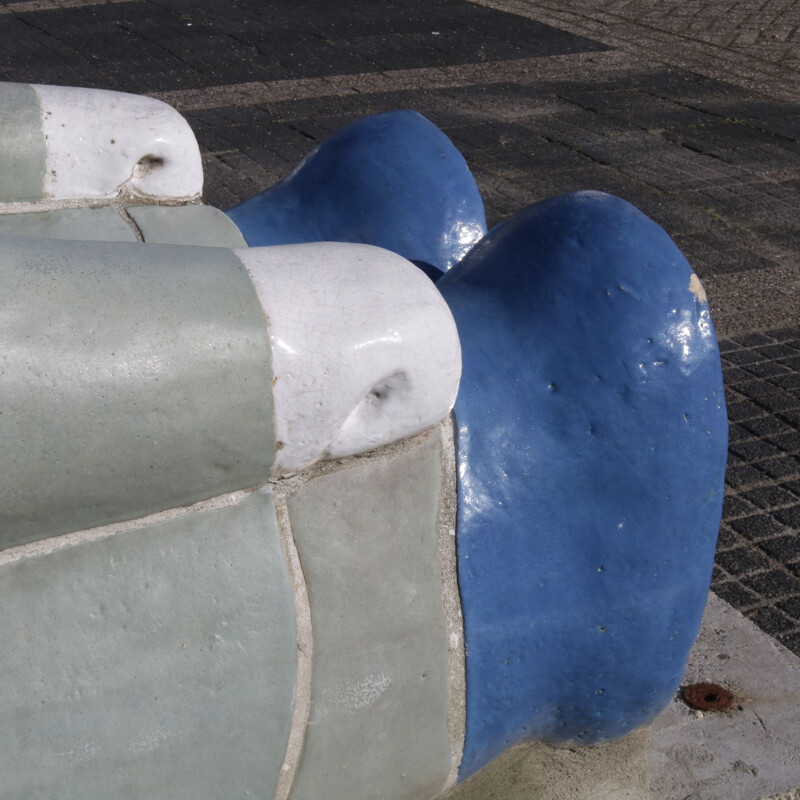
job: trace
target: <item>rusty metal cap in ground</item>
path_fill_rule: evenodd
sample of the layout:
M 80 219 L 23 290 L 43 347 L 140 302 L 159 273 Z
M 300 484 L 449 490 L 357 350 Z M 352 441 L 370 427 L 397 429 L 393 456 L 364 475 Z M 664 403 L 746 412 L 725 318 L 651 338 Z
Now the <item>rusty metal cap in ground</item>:
M 683 687 L 682 696 L 687 705 L 695 709 L 705 711 L 724 711 L 730 708 L 734 698 L 732 693 L 719 685 L 711 683 L 698 683 Z

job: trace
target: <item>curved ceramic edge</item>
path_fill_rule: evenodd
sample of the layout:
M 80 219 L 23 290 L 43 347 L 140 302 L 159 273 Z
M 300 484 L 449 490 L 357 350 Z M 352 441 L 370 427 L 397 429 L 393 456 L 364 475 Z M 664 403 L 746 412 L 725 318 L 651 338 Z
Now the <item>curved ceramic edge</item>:
M 329 242 L 234 250 L 250 274 L 269 322 L 274 362 L 274 393 L 277 448 L 274 475 L 295 473 L 319 460 L 357 454 L 425 430 L 443 419 L 454 406 L 461 372 L 460 344 L 453 317 L 437 289 L 414 265 L 394 253 L 370 246 Z
M 49 199 L 112 198 L 121 192 L 156 199 L 191 199 L 201 195 L 203 182 L 202 162 L 195 137 L 188 123 L 176 110 L 159 100 L 119 92 L 56 86 L 32 85 L 41 105 L 42 127 L 46 141 L 47 159 L 44 181 L 44 198 Z
M 699 280 L 665 231 L 625 201 L 599 192 L 581 192 L 536 203 L 503 223 L 437 284 L 453 311 L 464 348 L 464 371 L 456 408 L 459 497 L 457 537 L 458 571 L 467 649 L 467 727 L 461 781 L 514 744 L 525 739 L 589 745 L 618 738 L 651 721 L 674 696 L 698 630 L 709 587 L 723 497 L 727 434 L 722 371 L 709 308 Z
M 426 270 L 446 270 L 459 261 L 487 233 L 484 206 L 478 188 L 463 156 L 444 133 L 418 112 L 396 109 L 365 117 L 345 126 L 319 144 L 284 180 L 226 212 L 241 230 L 249 246 L 259 246 L 332 241 L 372 244 L 399 254 Z

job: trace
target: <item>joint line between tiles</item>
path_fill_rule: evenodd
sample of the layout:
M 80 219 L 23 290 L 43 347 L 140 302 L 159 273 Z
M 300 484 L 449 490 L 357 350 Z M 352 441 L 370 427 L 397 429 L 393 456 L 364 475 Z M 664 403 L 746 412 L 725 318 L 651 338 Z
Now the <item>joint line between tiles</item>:
M 448 708 L 447 723 L 451 752 L 451 766 L 445 789 L 455 786 L 464 748 L 466 728 L 466 694 L 465 647 L 463 621 L 457 575 L 456 535 L 457 513 L 457 491 L 455 454 L 454 419 L 451 415 L 440 423 L 442 462 L 442 478 L 437 526 L 437 542 L 438 564 L 448 643 Z
M 273 800 L 288 800 L 302 755 L 311 707 L 313 644 L 312 615 L 307 585 L 292 531 L 287 501 L 287 492 L 282 486 L 273 492 L 275 511 L 286 563 L 293 589 L 297 642 L 297 667 L 293 714 L 286 752 L 281 768 Z

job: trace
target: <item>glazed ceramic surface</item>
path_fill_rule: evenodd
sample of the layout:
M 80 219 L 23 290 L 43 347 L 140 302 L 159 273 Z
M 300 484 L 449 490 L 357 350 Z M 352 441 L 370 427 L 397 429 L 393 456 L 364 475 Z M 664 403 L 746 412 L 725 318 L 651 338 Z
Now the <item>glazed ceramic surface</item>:
M 392 798 L 433 797 L 455 780 L 463 729 L 463 643 L 455 596 L 445 600 L 442 587 L 453 582 L 441 565 L 454 563 L 452 437 L 441 438 L 435 427 L 452 409 L 460 371 L 458 341 L 450 312 L 431 281 L 398 255 L 363 245 L 309 245 L 247 250 L 4 237 L 0 251 L 5 287 L 0 317 L 7 324 L 2 424 L 6 455 L 0 576 L 7 615 L 2 626 L 6 683 L 0 695 L 5 771 L 12 773 L 0 797 L 153 797 L 316 797 L 327 785 L 335 796 L 369 796 L 386 774 Z M 343 411 L 327 428 L 291 427 L 282 448 L 272 426 L 291 416 L 293 403 L 329 408 L 330 383 L 358 407 L 364 395 L 398 373 L 404 377 L 388 387 L 390 414 Z M 272 478 L 275 454 L 299 452 L 307 432 L 313 444 L 300 474 L 287 481 Z M 315 373 L 329 375 L 274 398 L 272 388 Z M 349 459 L 331 446 L 330 431 L 351 431 L 347 446 Z M 295 282 L 279 280 L 280 271 L 297 273 Z M 274 360 L 286 344 L 292 358 Z M 303 308 L 305 317 L 280 312 Z
M 710 579 L 723 493 L 727 426 L 720 363 L 708 306 L 701 284 L 665 231 L 624 201 L 602 193 L 589 192 L 559 197 L 531 206 L 498 227 L 438 283 L 456 318 L 464 355 L 462 383 L 457 403 L 459 492 L 458 557 L 467 651 L 467 739 L 460 777 L 471 774 L 509 746 L 526 738 L 589 744 L 618 737 L 651 720 L 673 696 L 697 633 Z
M 264 314 L 246 271 L 233 253 L 222 249 L 111 243 L 74 242 L 7 236 L 0 247 L 0 267 L 4 289 L 0 303 L 0 322 L 3 328 L 3 406 L 0 427 L 4 450 L 0 512 L 0 547 L 10 547 L 39 539 L 137 517 L 261 483 L 269 478 L 274 460 L 271 348 Z
M 227 212 L 242 231 L 249 246 L 325 241 L 358 242 L 384 247 L 437 273 L 455 264 L 486 232 L 485 213 L 477 187 L 461 154 L 438 128 L 414 111 L 391 111 L 362 119 L 338 131 L 309 154 L 286 179 Z
M 3 123 L 4 134 L 0 159 L 4 167 L 0 185 L 0 198 L 4 203 L 58 200 L 111 198 L 121 192 L 150 198 L 191 199 L 199 196 L 202 190 L 202 165 L 195 137 L 186 121 L 171 107 L 154 99 L 116 92 L 55 86 L 0 83 L 0 119 Z
M 458 390 L 461 363 L 458 336 L 450 311 L 433 284 L 409 262 L 397 255 L 375 247 L 338 243 L 313 244 L 242 249 L 235 252 L 249 271 L 269 321 L 276 375 L 274 384 L 276 436 L 280 444 L 276 457 L 276 474 L 293 474 L 323 458 L 335 458 L 363 452 L 424 430 L 442 419 L 452 407 Z
M 665 232 L 622 200 L 591 191 L 553 199 L 525 209 L 486 236 L 482 202 L 464 160 L 441 131 L 415 112 L 388 112 L 352 124 L 321 145 L 283 182 L 225 214 L 199 204 L 202 177 L 196 141 L 180 116 L 156 101 L 108 92 L 0 83 L 0 244 L 4 469 L 0 497 L 0 592 L 4 608 L 0 736 L 0 798 L 225 798 L 430 800 L 520 740 L 590 744 L 622 736 L 651 719 L 672 697 L 697 631 L 709 582 L 722 499 L 727 427 L 718 354 L 703 287 Z

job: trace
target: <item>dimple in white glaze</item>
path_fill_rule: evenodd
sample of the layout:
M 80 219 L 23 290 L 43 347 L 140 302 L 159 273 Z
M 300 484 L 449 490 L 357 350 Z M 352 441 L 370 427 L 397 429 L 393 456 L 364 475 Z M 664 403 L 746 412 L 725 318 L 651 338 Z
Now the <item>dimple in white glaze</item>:
M 446 417 L 454 404 L 461 372 L 461 356 L 458 335 L 450 311 L 432 282 L 410 262 L 388 251 L 363 244 L 321 243 L 242 249 L 235 251 L 250 273 L 270 325 L 273 354 L 275 420 L 278 443 L 274 474 L 291 475 L 322 459 L 354 455 L 420 432 Z
M 160 199 L 190 199 L 201 196 L 203 182 L 202 163 L 196 139 L 188 123 L 175 109 L 156 99 L 117 92 L 56 86 L 33 85 L 42 108 L 42 125 L 47 151 L 47 162 L 43 188 L 45 198 L 53 200 L 84 198 L 111 198 L 122 192 L 136 196 Z

